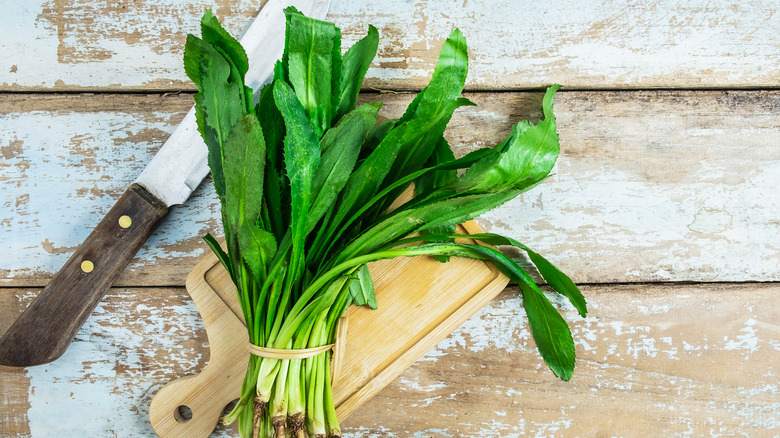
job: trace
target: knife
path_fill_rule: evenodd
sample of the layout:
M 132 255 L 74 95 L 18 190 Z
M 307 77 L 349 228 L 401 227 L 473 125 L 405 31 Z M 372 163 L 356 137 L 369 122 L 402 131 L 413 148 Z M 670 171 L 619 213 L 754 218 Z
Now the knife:
M 80 328 L 109 288 L 150 235 L 171 206 L 184 203 L 208 173 L 207 149 L 197 129 L 193 107 L 138 178 L 126 191 L 60 270 L 0 339 L 0 365 L 13 366 L 30 366 L 51 362 L 63 354 Z M 331 0 L 268 0 L 241 40 L 250 61 L 250 67 L 244 82 L 256 91 L 271 78 L 274 64 L 281 56 L 284 44 L 285 20 L 283 9 L 291 4 L 309 17 L 324 18 Z

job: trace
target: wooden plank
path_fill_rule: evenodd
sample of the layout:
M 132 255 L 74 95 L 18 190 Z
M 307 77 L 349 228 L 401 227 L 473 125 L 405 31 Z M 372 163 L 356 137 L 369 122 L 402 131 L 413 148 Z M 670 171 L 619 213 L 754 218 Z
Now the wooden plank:
M 590 315 L 580 319 L 572 307 L 558 299 L 554 301 L 571 323 L 579 358 L 574 377 L 569 384 L 556 379 L 540 360 L 526 325 L 517 291 L 509 288 L 344 422 L 345 437 L 470 436 L 738 436 L 775 437 L 780 427 L 780 394 L 777 386 L 780 340 L 780 287 L 776 284 L 724 284 L 716 285 L 657 285 L 589 286 L 582 289 L 589 301 Z M 201 370 L 208 359 L 205 331 L 183 288 L 122 288 L 112 290 L 78 335 L 70 350 L 59 361 L 25 370 L 28 387 L 8 384 L 19 376 L 0 367 L 0 379 L 5 399 L 26 401 L 30 408 L 5 410 L 0 435 L 30 435 L 129 436 L 154 436 L 146 418 L 152 394 L 170 379 Z M 0 289 L 0 321 L 10 320 L 35 296 L 36 289 Z M 236 432 L 220 429 L 214 436 L 229 436 Z
M 776 189 L 780 184 L 780 150 L 777 133 L 780 128 L 780 91 L 725 92 L 641 91 L 635 92 L 561 92 L 556 102 L 562 151 L 554 176 L 537 188 L 477 220 L 485 230 L 508 234 L 545 254 L 579 282 L 710 281 L 779 281 L 780 201 Z M 7 286 L 43 286 L 142 169 L 190 105 L 190 96 L 84 95 L 5 95 L 0 96 L 0 189 L 4 195 L 0 234 L 10 255 L 0 260 L 0 281 Z M 181 285 L 196 261 L 207 250 L 200 237 L 208 231 L 220 235 L 218 204 L 209 183 L 204 183 L 184 206 L 175 207 L 120 279 L 118 285 L 147 286 Z M 472 93 L 467 96 L 480 106 L 458 110 L 446 135 L 459 155 L 498 143 L 519 118 L 539 118 L 540 93 Z M 385 99 L 384 116 L 399 116 L 413 95 L 368 95 L 362 99 Z
M 499 436 L 504 437 L 537 436 L 743 436 L 764 437 L 777 436 L 780 425 L 780 394 L 777 383 L 780 348 L 777 322 L 780 317 L 777 285 L 740 285 L 684 286 L 637 285 L 586 288 L 592 314 L 583 321 L 569 313 L 577 346 L 578 366 L 570 383 L 559 381 L 538 361 L 533 344 L 518 312 L 520 301 L 510 290 L 468 322 L 345 422 L 350 436 L 393 437 Z
M 382 37 L 378 55 L 365 86 L 398 89 L 419 89 L 426 84 L 442 42 L 453 28 L 460 27 L 469 40 L 471 61 L 468 86 L 473 89 L 512 89 L 544 86 L 557 81 L 570 87 L 775 87 L 780 81 L 780 15 L 775 0 L 754 0 L 750 2 L 669 0 L 621 2 L 616 0 L 587 3 L 572 9 L 567 2 L 534 0 L 519 7 L 509 0 L 472 0 L 439 2 L 396 0 L 377 2 L 366 0 L 333 0 L 328 18 L 343 29 L 346 49 L 365 33 L 369 22 L 377 26 Z M 212 6 L 231 32 L 242 33 L 257 13 L 260 1 L 210 2 L 200 0 L 105 2 L 86 0 L 39 0 L 6 4 L 0 44 L 0 90 L 193 90 L 182 69 L 181 57 L 186 33 L 198 31 L 198 19 L 205 9 Z

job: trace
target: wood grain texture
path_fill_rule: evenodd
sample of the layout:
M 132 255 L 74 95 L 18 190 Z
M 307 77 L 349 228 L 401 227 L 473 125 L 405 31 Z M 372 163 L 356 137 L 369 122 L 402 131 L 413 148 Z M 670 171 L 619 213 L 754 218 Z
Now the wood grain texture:
M 775 284 L 718 285 L 659 285 L 591 286 L 582 288 L 592 313 L 584 320 L 563 300 L 554 300 L 572 326 L 579 360 L 571 383 L 559 382 L 539 358 L 529 333 L 516 288 L 509 288 L 345 421 L 345 438 L 521 436 L 734 436 L 775 437 L 780 427 L 780 394 L 777 387 L 780 340 L 780 287 Z M 27 369 L 24 376 L 8 373 L 16 369 L 0 368 L 4 400 L 29 400 L 29 409 L 3 407 L 4 422 L 0 423 L 0 436 L 42 436 L 54 430 L 63 435 L 153 437 L 147 410 L 152 396 L 167 380 L 200 371 L 207 363 L 207 339 L 196 310 L 183 288 L 121 288 L 112 290 L 91 317 L 63 358 L 50 364 Z M 21 311 L 38 292 L 34 289 L 0 289 L 0 322 Z M 213 436 L 233 436 L 234 430 L 218 429 Z
M 780 201 L 776 188 L 780 186 L 780 91 L 625 91 L 621 92 L 560 92 L 555 103 L 562 148 L 554 176 L 533 190 L 477 220 L 485 230 L 507 233 L 547 256 L 579 282 L 712 281 L 780 281 Z M 14 257 L 0 258 L 0 281 L 7 286 L 44 286 L 149 160 L 191 104 L 190 97 L 179 95 L 5 95 L 0 95 L 0 187 L 4 211 L 0 212 L 0 235 Z M 200 237 L 208 231 L 219 235 L 219 204 L 209 182 L 202 184 L 184 206 L 175 207 L 118 280 L 119 285 L 179 286 L 206 248 Z M 519 118 L 539 118 L 541 93 L 468 93 L 479 106 L 456 111 L 446 135 L 458 155 L 500 142 Z M 369 95 L 361 99 L 386 101 L 382 114 L 387 117 L 400 116 L 413 94 Z
M 365 33 L 369 22 L 378 27 L 381 38 L 379 54 L 364 86 L 400 89 L 419 89 L 426 84 L 441 44 L 452 29 L 459 26 L 468 38 L 471 56 L 469 89 L 511 89 L 546 86 L 555 81 L 571 87 L 776 87 L 780 81 L 780 14 L 775 0 L 752 0 L 747 2 L 664 0 L 651 2 L 606 0 L 576 5 L 561 0 L 513 2 L 509 0 L 383 1 L 333 0 L 328 17 L 344 30 L 346 49 Z M 246 0 L 230 1 L 177 0 L 161 3 L 151 0 L 127 2 L 93 2 L 89 0 L 39 0 L 8 3 L 0 30 L 5 37 L 0 42 L 0 90 L 193 90 L 184 73 L 181 61 L 186 33 L 198 31 L 198 20 L 205 9 L 211 6 L 233 34 L 243 33 L 264 2 Z

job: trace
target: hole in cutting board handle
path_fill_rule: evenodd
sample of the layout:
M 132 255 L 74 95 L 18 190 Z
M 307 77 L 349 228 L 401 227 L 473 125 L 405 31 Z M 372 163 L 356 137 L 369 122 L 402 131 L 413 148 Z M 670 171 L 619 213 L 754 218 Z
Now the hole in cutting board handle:
M 174 419 L 179 423 L 185 423 L 191 420 L 193 415 L 191 410 L 188 406 L 184 405 L 179 405 L 174 411 Z

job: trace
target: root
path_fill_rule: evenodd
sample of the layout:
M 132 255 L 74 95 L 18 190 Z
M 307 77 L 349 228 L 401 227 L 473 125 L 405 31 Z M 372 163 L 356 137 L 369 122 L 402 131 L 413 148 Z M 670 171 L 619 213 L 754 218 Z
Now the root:
M 287 419 L 286 415 L 277 415 L 272 418 L 272 425 L 274 429 L 274 434 L 276 438 L 286 438 L 287 434 L 286 427 Z
M 305 424 L 305 417 L 303 413 L 299 412 L 290 417 L 290 432 L 293 438 L 308 438 L 306 433 Z
M 263 415 L 265 411 L 266 405 L 265 401 L 260 400 L 259 396 L 256 396 L 254 401 L 253 412 L 253 438 L 260 438 L 260 427 L 262 420 Z

